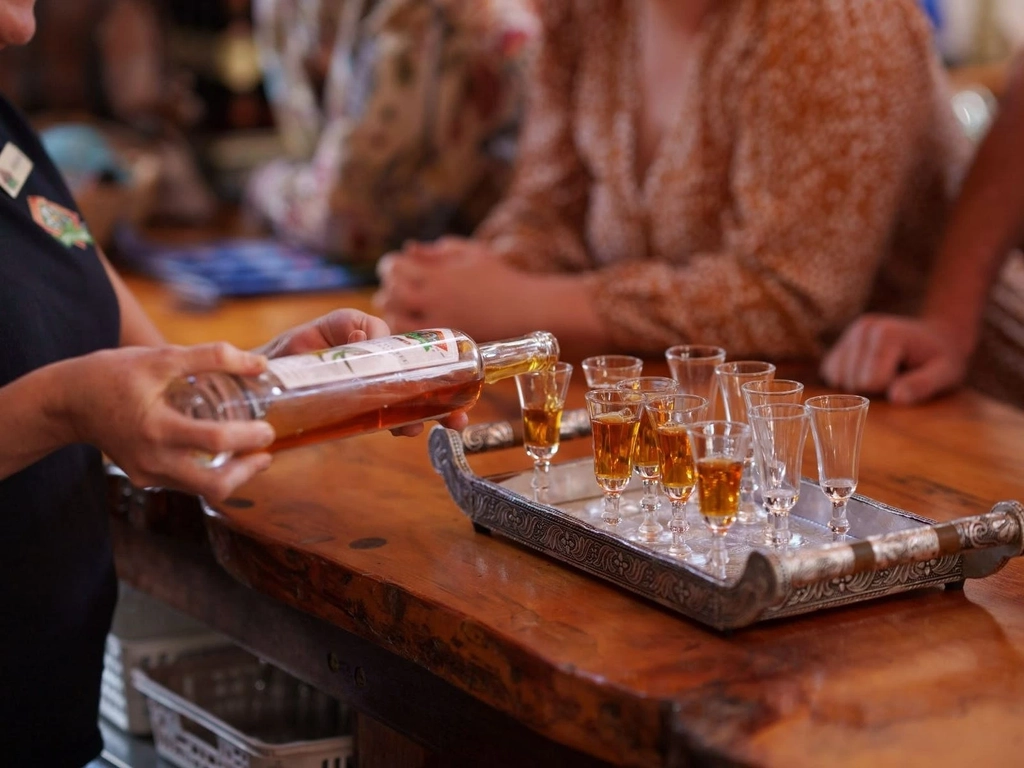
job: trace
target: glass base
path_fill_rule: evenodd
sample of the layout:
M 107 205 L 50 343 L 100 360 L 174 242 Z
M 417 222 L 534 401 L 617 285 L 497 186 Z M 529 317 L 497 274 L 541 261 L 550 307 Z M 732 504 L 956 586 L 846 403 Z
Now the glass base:
M 735 525 L 744 527 L 751 526 L 763 526 L 766 522 L 768 518 L 767 513 L 756 505 L 752 504 L 741 506 L 737 514 Z
M 679 559 L 691 565 L 702 567 L 706 566 L 709 560 L 709 552 L 706 548 L 700 547 L 695 547 L 685 540 L 679 545 L 669 544 L 665 551 L 671 556 Z
M 649 545 L 653 545 L 670 541 L 671 535 L 669 531 L 659 523 L 655 522 L 652 526 L 646 528 L 642 523 L 632 532 L 627 536 L 628 540 L 638 543 Z
M 754 531 L 749 531 L 742 535 L 743 540 L 753 548 L 763 549 L 782 550 L 798 548 L 806 545 L 807 541 L 803 535 L 790 529 L 788 533 L 788 540 L 781 542 L 775 542 L 776 533 L 771 523 L 771 517 L 766 513 L 762 529 Z
M 630 518 L 640 515 L 641 510 L 638 504 L 634 502 L 621 499 L 619 510 L 621 518 Z M 600 518 L 604 510 L 604 501 L 600 498 L 587 503 L 584 508 L 587 513 L 595 518 Z

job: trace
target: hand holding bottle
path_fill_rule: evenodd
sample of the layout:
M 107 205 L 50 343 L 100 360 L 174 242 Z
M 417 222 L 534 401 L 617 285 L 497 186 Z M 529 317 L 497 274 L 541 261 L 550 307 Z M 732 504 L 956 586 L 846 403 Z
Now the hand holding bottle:
M 450 420 L 453 414 L 469 409 L 479 398 L 483 385 L 524 372 L 549 369 L 559 358 L 558 340 L 548 332 L 534 332 L 521 337 L 478 345 L 459 330 L 434 328 L 275 358 L 260 375 L 250 376 L 215 371 L 182 377 L 169 386 L 166 397 L 173 408 L 196 419 L 216 422 L 265 420 L 274 427 L 276 438 L 272 451 L 384 429 L 395 431 L 431 420 Z M 212 457 L 213 465 L 230 458 L 226 453 Z
M 355 309 L 344 308 L 335 310 L 312 321 L 295 327 L 281 334 L 254 351 L 272 358 L 315 351 L 360 341 L 388 336 L 391 332 L 387 323 L 380 318 Z
M 271 456 L 265 450 L 274 440 L 274 428 L 262 421 L 213 422 L 191 419 L 172 409 L 162 396 L 170 382 L 184 376 L 213 371 L 246 376 L 258 375 L 266 369 L 266 359 L 261 355 L 243 351 L 223 342 L 189 347 L 129 347 L 93 353 L 50 366 L 50 374 L 57 395 L 54 401 L 60 424 L 70 431 L 68 442 L 85 442 L 95 445 L 128 474 L 133 483 L 141 487 L 157 486 L 174 488 L 198 494 L 218 501 L 271 464 Z M 233 457 L 214 470 L 196 462 L 197 453 L 211 455 L 230 451 Z

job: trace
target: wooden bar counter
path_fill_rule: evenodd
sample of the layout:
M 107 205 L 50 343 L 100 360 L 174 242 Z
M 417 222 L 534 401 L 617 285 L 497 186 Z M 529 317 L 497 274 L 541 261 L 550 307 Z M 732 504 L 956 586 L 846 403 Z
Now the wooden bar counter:
M 452 501 L 429 461 L 425 437 L 399 438 L 383 433 L 281 452 L 271 469 L 203 518 L 198 536 L 172 535 L 113 516 L 121 578 L 214 626 L 306 680 L 350 700 L 363 712 L 405 734 L 432 756 L 421 764 L 480 766 L 737 764 L 793 766 L 904 765 L 1018 765 L 1024 743 L 1024 561 L 1012 560 L 1002 571 L 957 590 L 929 589 L 722 635 L 497 536 L 479 535 Z M 1024 413 L 963 391 L 914 410 L 872 402 L 863 447 L 859 493 L 940 521 L 986 512 L 997 500 L 1024 499 Z M 367 306 L 367 294 L 333 294 L 230 302 L 210 313 L 189 315 L 174 308 L 168 292 L 135 278 L 130 283 L 170 340 L 182 344 L 222 338 L 250 347 L 293 324 L 340 305 Z M 489 387 L 471 416 L 474 423 L 518 416 L 514 384 L 504 382 Z M 470 456 L 470 465 L 480 475 L 530 467 L 522 448 Z M 564 443 L 556 461 L 590 454 L 589 439 Z M 583 407 L 584 377 L 576 375 L 567 407 Z M 664 364 L 653 360 L 645 372 L 664 372 Z

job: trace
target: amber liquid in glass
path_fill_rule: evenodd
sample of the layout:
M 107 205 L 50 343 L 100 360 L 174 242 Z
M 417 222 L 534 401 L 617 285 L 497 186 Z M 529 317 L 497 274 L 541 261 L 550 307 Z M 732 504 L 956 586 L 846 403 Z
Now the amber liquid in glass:
M 697 481 L 696 470 L 690 442 L 687 433 L 686 425 L 679 423 L 666 423 L 658 426 L 656 432 L 658 439 L 661 461 L 661 483 L 670 498 L 683 499 L 691 493 Z
M 552 453 L 552 448 L 557 448 L 559 441 L 563 409 L 555 405 L 554 407 L 534 408 L 524 408 L 522 412 L 524 432 L 524 445 L 528 452 L 532 449 L 548 454 Z
M 660 453 L 657 433 L 649 418 L 642 416 L 639 423 L 637 440 L 635 448 L 634 465 L 641 477 L 657 478 L 659 470 Z
M 717 532 L 727 530 L 734 522 L 739 508 L 740 484 L 744 462 L 726 458 L 705 458 L 697 461 L 696 466 L 698 478 L 697 486 L 700 510 L 708 526 Z
M 638 421 L 629 419 L 618 413 L 599 414 L 591 419 L 595 465 L 595 475 L 599 483 L 607 490 L 621 490 L 628 484 L 632 468 L 632 455 L 637 437 Z

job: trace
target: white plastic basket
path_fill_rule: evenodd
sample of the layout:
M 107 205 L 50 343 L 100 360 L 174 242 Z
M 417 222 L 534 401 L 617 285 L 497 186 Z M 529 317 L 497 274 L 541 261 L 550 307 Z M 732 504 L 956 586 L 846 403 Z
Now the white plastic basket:
M 228 639 L 149 596 L 122 584 L 111 630 L 107 637 L 101 688 L 100 711 L 102 716 L 117 728 L 135 735 L 149 734 L 151 729 L 145 698 L 131 682 L 131 670 L 142 667 L 168 663 L 186 653 L 230 644 Z
M 180 768 L 345 768 L 352 749 L 348 709 L 344 704 L 235 646 L 185 655 L 172 663 L 158 667 L 138 669 L 132 674 L 136 687 L 147 697 L 157 755 Z

